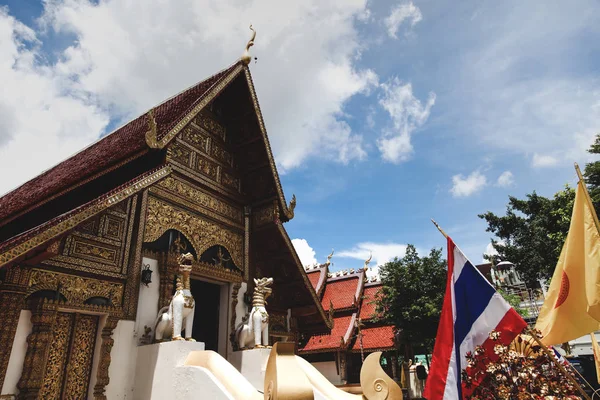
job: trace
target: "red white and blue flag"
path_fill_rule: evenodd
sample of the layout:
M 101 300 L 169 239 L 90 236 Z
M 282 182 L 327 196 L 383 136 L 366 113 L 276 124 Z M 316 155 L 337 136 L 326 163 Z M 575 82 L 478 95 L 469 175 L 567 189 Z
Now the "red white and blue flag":
M 465 256 L 448 236 L 447 242 L 448 250 L 448 266 L 446 290 L 432 358 L 431 366 L 424 393 L 424 397 L 429 400 L 454 400 L 463 399 L 464 388 L 461 383 L 461 371 L 467 367 L 466 356 L 468 352 L 473 352 L 477 346 L 482 346 L 490 354 L 494 354 L 493 346 L 497 344 L 507 345 L 528 325 L 493 287 L 481 273 Z M 500 333 L 500 340 L 494 341 L 489 337 L 492 330 Z

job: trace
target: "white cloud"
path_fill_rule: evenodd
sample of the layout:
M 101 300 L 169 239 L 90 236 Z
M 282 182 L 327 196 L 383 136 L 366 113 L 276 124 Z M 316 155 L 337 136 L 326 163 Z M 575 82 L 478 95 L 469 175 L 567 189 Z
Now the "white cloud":
M 558 159 L 550 155 L 541 155 L 537 153 L 534 153 L 532 160 L 532 166 L 536 168 L 543 168 L 556 166 L 558 163 Z
M 496 184 L 497 186 L 505 188 L 512 186 L 514 183 L 514 176 L 511 171 L 504 171 L 498 178 Z
M 45 10 L 37 30 L 52 30 L 73 39 L 72 45 L 56 53 L 58 62 L 52 64 L 41 50 L 36 32 L 8 15 L 5 7 L 0 13 L 0 77 L 3 87 L 0 114 L 0 171 L 5 176 L 0 186 L 2 192 L 30 178 L 94 140 L 103 132 L 110 116 L 128 120 L 163 100 L 233 63 L 241 54 L 250 35 L 248 25 L 250 20 L 258 31 L 252 54 L 259 59 L 251 67 L 276 159 L 283 171 L 298 166 L 309 157 L 327 152 L 330 160 L 343 163 L 366 158 L 362 135 L 354 132 L 344 120 L 344 107 L 350 98 L 376 87 L 378 78 L 372 70 L 357 66 L 357 56 L 363 45 L 355 26 L 357 18 L 368 12 L 365 0 L 346 0 L 278 2 L 274 1 L 243 3 L 234 0 L 217 2 L 186 0 L 175 2 L 148 0 L 142 6 L 127 1 L 49 0 L 43 3 Z
M 415 130 L 422 126 L 428 119 L 436 98 L 435 93 L 430 93 L 427 101 L 424 106 L 419 99 L 414 96 L 411 83 L 404 83 L 396 77 L 388 82 L 380 85 L 383 93 L 379 101 L 379 103 L 388 113 L 393 123 L 393 129 L 384 132 L 383 136 L 379 138 L 377 144 L 384 160 L 394 163 L 398 163 L 408 160 L 413 152 L 413 148 L 411 142 L 411 136 Z
M 336 254 L 337 257 L 344 258 L 343 257 L 357 259 L 363 261 L 367 260 L 372 253 L 372 259 L 369 265 L 372 270 L 368 272 L 368 276 L 373 276 L 378 274 L 379 266 L 384 264 L 392 260 L 396 257 L 403 257 L 406 251 L 407 246 L 405 244 L 393 243 L 385 243 L 363 242 L 364 243 L 359 243 L 350 249 L 344 250 Z
M 304 266 L 317 264 L 316 253 L 312 247 L 308 243 L 305 239 L 292 239 L 292 243 L 301 261 Z
M 39 48 L 40 43 L 35 32 L 10 16 L 5 7 L 0 7 L 0 80 L 2 84 L 2 97 L 0 101 L 0 173 L 2 177 L 0 184 L 0 194 L 7 192 L 95 140 L 109 121 L 107 113 L 89 101 L 86 96 L 70 91 L 70 87 L 56 70 L 38 65 L 36 61 L 41 56 Z
M 466 177 L 461 174 L 454 175 L 452 178 L 453 186 L 450 191 L 454 197 L 467 197 L 472 195 L 481 190 L 487 183 L 487 179 L 480 171 L 476 170 Z
M 396 6 L 392 9 L 390 14 L 384 21 L 388 34 L 392 38 L 397 38 L 397 34 L 400 27 L 405 21 L 410 25 L 410 28 L 414 27 L 416 24 L 422 20 L 422 14 L 419 8 L 411 2 L 400 4 Z

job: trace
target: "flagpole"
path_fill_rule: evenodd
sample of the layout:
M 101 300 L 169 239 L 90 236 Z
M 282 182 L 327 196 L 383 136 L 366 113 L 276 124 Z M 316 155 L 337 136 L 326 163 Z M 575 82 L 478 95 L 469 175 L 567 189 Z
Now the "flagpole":
M 536 332 L 534 331 L 528 326 L 526 329 L 526 331 L 537 343 L 544 351 L 550 359 L 561 371 L 571 382 L 579 391 L 583 396 L 586 400 L 592 400 L 589 396 L 583 389 L 579 384 L 572 374 L 567 371 L 564 367 L 556 358 L 546 345 L 544 345 L 538 337 Z
M 432 217 L 431 219 L 432 223 L 433 223 L 443 236 L 444 236 L 447 240 L 448 236 L 444 231 Z
M 600 233 L 600 223 L 594 207 L 593 203 L 589 194 L 585 180 L 583 175 L 577 163 L 574 163 L 575 168 L 580 182 L 582 182 L 586 200 L 591 211 L 592 216 L 596 227 L 598 232 Z

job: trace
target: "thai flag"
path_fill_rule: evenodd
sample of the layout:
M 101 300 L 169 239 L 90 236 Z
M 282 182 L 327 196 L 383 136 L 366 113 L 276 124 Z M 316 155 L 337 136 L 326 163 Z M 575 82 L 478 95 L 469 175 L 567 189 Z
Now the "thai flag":
M 429 400 L 451 399 L 455 400 L 463 398 L 465 388 L 461 384 L 461 371 L 467 366 L 466 353 L 474 351 L 476 346 L 482 345 L 490 354 L 494 354 L 493 346 L 500 343 L 507 346 L 527 325 L 515 310 L 509 305 L 480 272 L 465 256 L 448 236 L 448 267 L 446 291 L 436 338 L 431 367 L 424 393 L 424 397 Z M 492 330 L 500 333 L 500 340 L 494 341 L 489 337 Z

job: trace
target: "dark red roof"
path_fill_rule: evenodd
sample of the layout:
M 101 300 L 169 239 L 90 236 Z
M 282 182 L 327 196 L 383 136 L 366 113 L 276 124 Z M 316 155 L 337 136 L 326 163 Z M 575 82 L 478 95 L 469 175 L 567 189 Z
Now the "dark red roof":
M 358 276 L 353 276 L 349 278 L 330 281 L 328 280 L 322 300 L 322 305 L 325 309 L 329 309 L 330 300 L 333 304 L 334 309 L 342 309 L 352 307 L 355 301 L 360 282 Z
M 362 320 L 368 320 L 374 318 L 375 316 L 376 305 L 373 303 L 376 298 L 377 293 L 381 289 L 382 285 L 376 285 L 372 286 L 366 286 L 363 292 L 363 298 L 361 306 L 359 318 Z
M 139 153 L 148 149 L 145 139 L 145 135 L 148 130 L 148 119 L 146 113 L 130 122 L 64 161 L 34 178 L 0 198 L 0 225 L 6 223 L 10 217 L 23 211 L 34 208 L 45 201 L 80 182 L 130 158 Z M 237 63 L 208 78 L 157 106 L 154 110 L 154 114 L 157 125 L 157 138 L 161 138 L 187 114 L 217 82 L 236 67 Z
M 394 340 L 394 332 L 392 326 L 381 326 L 379 327 L 374 327 L 364 328 L 361 330 L 362 336 L 362 345 L 364 350 L 369 350 L 391 348 L 395 347 Z M 360 351 L 361 347 L 360 338 L 359 336 L 355 341 L 352 349 Z
M 318 335 L 312 336 L 304 347 L 299 352 L 305 352 L 323 350 L 336 349 L 341 347 L 342 340 L 347 333 L 352 321 L 353 315 L 338 317 L 334 318 L 334 326 L 330 334 L 324 335 Z
M 321 277 L 322 271 L 320 270 L 313 270 L 315 271 L 311 271 L 307 272 L 307 275 L 311 283 L 316 292 L 318 283 Z

